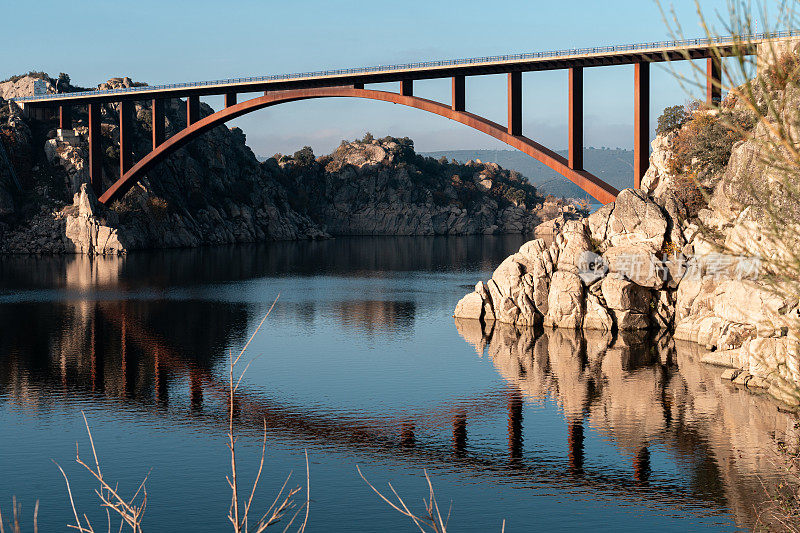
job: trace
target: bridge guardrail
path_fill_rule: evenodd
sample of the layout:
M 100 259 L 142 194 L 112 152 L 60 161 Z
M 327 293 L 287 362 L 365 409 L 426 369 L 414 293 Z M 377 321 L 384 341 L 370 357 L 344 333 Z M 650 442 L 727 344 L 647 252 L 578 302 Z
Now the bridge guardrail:
M 207 86 L 292 80 L 310 78 L 409 70 L 421 68 L 431 68 L 534 59 L 556 58 L 579 55 L 610 53 L 639 50 L 677 48 L 696 46 L 800 36 L 800 30 L 785 30 L 783 31 L 758 33 L 747 36 L 732 36 L 662 41 L 570 49 L 503 55 L 385 65 L 284 74 L 169 84 L 102 90 L 85 91 L 70 93 L 54 93 L 35 96 L 12 98 L 14 102 L 38 101 L 68 97 L 96 96 L 110 94 L 130 93 L 171 89 L 184 89 Z

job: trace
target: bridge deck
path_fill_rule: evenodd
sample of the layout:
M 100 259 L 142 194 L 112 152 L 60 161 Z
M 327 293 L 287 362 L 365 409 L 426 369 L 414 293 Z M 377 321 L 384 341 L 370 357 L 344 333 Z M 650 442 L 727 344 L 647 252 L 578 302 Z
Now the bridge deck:
M 330 70 L 321 71 L 149 86 L 111 90 L 39 95 L 12 99 L 19 103 L 53 105 L 116 102 L 123 100 L 144 100 L 154 98 L 174 98 L 323 87 L 451 77 L 562 69 L 573 67 L 585 67 L 706 58 L 716 54 L 727 56 L 734 54 L 737 48 L 747 54 L 755 54 L 755 45 L 767 40 L 800 36 L 800 31 L 791 31 L 756 34 L 746 38 L 736 37 L 701 38 L 676 41 L 665 41 L 505 55 Z

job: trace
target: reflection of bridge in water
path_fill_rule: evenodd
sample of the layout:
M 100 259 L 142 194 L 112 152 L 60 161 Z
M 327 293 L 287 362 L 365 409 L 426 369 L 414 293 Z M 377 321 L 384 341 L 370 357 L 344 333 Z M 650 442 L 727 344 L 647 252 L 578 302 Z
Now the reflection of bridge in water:
M 415 465 L 441 465 L 465 475 L 480 477 L 500 470 L 511 482 L 534 483 L 575 491 L 593 491 L 597 497 L 679 507 L 700 505 L 716 508 L 728 501 L 741 523 L 746 523 L 757 495 L 742 471 L 764 472 L 763 465 L 732 457 L 732 451 L 715 434 L 703 434 L 697 423 L 699 404 L 722 411 L 721 432 L 730 424 L 724 419 L 737 409 L 748 414 L 754 399 L 733 397 L 740 405 L 722 406 L 697 386 L 714 382 L 668 346 L 654 353 L 638 339 L 589 339 L 553 331 L 535 338 L 530 331 L 499 327 L 486 333 L 472 323 L 457 323 L 462 336 L 490 355 L 509 388 L 485 391 L 417 411 L 359 416 L 323 412 L 276 400 L 254 390 L 242 392 L 235 406 L 238 423 L 256 433 L 265 419 L 269 428 L 294 441 L 312 441 L 325 446 L 344 447 L 380 457 L 401 457 Z M 32 351 L 14 346 L 15 341 L 38 342 L 29 329 L 13 326 L 30 322 L 23 316 L 8 319 L 12 329 L 0 336 L 0 348 L 10 355 L 0 385 L 23 402 L 29 394 L 23 379 L 40 379 L 47 387 L 65 387 L 93 393 L 98 401 L 113 400 L 114 409 L 143 409 L 217 434 L 224 427 L 227 410 L 225 381 L 211 371 L 226 350 L 219 340 L 245 336 L 248 322 L 246 309 L 228 310 L 228 314 L 204 310 L 196 316 L 215 317 L 192 326 L 191 333 L 221 327 L 197 342 L 210 345 L 209 355 L 175 347 L 142 319 L 142 308 L 135 302 L 79 302 L 69 305 L 52 320 L 66 326 L 52 374 L 19 371 L 24 362 L 12 355 Z M 551 397 L 560 403 L 567 419 L 567 455 L 561 461 L 537 457 L 537 451 L 523 450 L 523 403 Z M 588 426 L 615 443 L 632 461 L 631 474 L 600 465 L 586 455 L 583 441 Z M 499 416 L 507 418 L 507 453 L 498 455 L 471 443 L 469 425 Z M 677 457 L 688 458 L 691 480 L 686 485 L 668 481 L 649 464 L 650 445 L 660 444 Z M 765 415 L 764 427 L 741 432 L 741 437 L 766 439 L 772 429 L 789 426 L 792 417 L 775 413 Z M 184 383 L 190 398 L 184 410 L 172 394 Z M 156 321 L 169 310 L 154 310 L 149 301 L 147 317 Z M 180 341 L 189 331 L 169 335 Z M 53 329 L 47 322 L 34 327 Z M 45 361 L 31 363 L 42 368 Z

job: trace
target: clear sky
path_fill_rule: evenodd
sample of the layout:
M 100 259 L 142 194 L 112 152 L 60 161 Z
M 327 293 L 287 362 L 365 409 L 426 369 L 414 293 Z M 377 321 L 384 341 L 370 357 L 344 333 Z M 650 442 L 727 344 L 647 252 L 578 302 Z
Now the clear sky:
M 370 1 L 304 0 L 274 1 L 238 0 L 90 0 L 56 1 L 2 0 L 0 79 L 29 70 L 44 70 L 52 76 L 67 71 L 75 85 L 92 86 L 118 75 L 153 84 L 260 75 L 380 64 L 640 42 L 669 39 L 669 31 L 654 0 L 550 0 Z M 360 137 L 365 133 L 412 137 L 419 151 L 509 147 L 462 125 L 414 109 L 363 100 L 327 100 L 287 104 L 242 117 L 233 123 L 243 129 L 256 154 L 292 153 L 304 145 L 311 145 L 318 154 L 328 152 L 342 140 Z M 585 71 L 586 146 L 632 147 L 633 139 L 633 66 L 590 68 Z M 524 73 L 524 134 L 554 149 L 566 148 L 567 72 Z M 467 79 L 467 109 L 505 124 L 505 76 L 495 75 Z M 664 107 L 684 102 L 689 97 L 668 70 L 659 65 L 651 71 L 651 125 Z M 672 0 L 687 37 L 703 36 L 693 0 Z M 415 83 L 415 94 L 449 102 L 449 80 L 433 80 Z M 725 13 L 726 0 L 702 0 L 703 11 L 716 21 L 715 12 Z M 210 97 L 204 101 L 219 109 L 222 100 Z

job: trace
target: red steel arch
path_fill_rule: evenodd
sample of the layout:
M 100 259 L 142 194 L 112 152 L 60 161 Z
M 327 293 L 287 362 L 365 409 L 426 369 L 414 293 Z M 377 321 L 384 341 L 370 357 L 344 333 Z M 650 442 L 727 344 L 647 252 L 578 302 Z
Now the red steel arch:
M 235 118 L 260 109 L 294 101 L 320 98 L 343 97 L 371 99 L 404 105 L 439 115 L 461 123 L 491 136 L 527 154 L 567 178 L 600 202 L 605 204 L 614 201 L 619 191 L 615 188 L 587 171 L 570 168 L 568 159 L 524 136 L 509 134 L 506 127 L 470 112 L 453 110 L 451 106 L 427 99 L 384 91 L 369 90 L 346 87 L 327 87 L 274 92 L 230 106 L 195 122 L 160 145 L 132 167 L 98 198 L 101 203 L 107 204 L 120 199 L 155 165 L 169 155 L 206 131 Z

